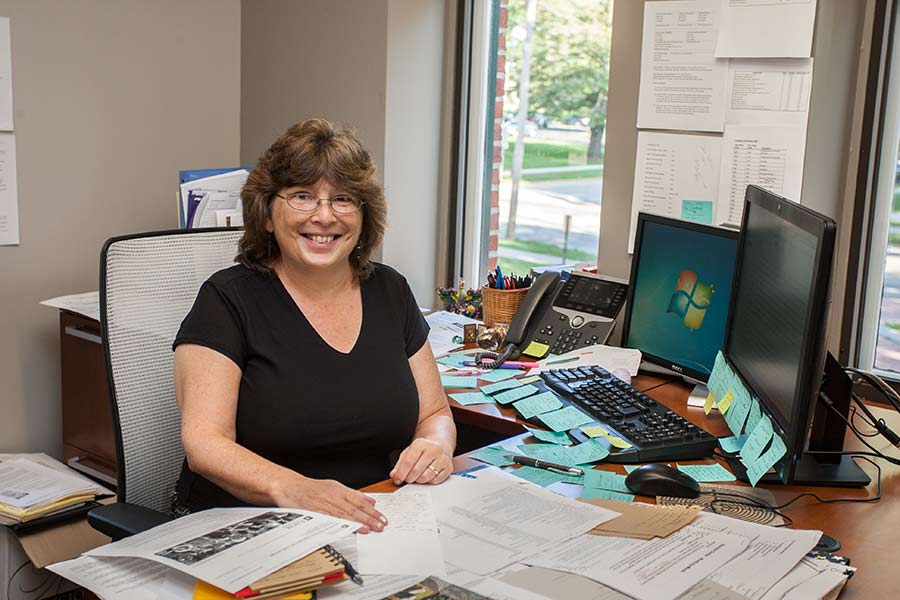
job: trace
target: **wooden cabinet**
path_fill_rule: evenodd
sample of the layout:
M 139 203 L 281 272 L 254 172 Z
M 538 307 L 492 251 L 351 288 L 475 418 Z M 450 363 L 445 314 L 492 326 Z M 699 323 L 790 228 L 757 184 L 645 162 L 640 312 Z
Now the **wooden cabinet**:
M 64 460 L 72 467 L 109 485 L 115 485 L 116 475 L 115 442 L 107 380 L 103 357 L 100 326 L 99 321 L 63 310 L 60 313 L 61 378 Z

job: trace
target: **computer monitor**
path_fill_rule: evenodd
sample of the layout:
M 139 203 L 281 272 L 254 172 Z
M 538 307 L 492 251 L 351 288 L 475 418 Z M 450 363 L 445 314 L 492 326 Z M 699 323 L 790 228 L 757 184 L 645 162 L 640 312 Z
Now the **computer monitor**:
M 845 425 L 834 412 L 818 400 L 826 361 L 825 330 L 836 225 L 833 220 L 761 188 L 749 185 L 746 192 L 742 226 L 724 350 L 726 360 L 770 417 L 775 431 L 785 442 L 788 451 L 765 480 L 814 485 L 866 485 L 870 480 L 849 457 L 832 454 L 808 454 L 809 448 L 835 452 L 842 449 Z M 844 395 L 844 412 L 849 402 L 849 383 L 836 361 L 830 359 L 828 385 L 841 390 L 830 392 L 836 402 Z M 734 466 L 739 475 L 743 474 L 743 465 L 735 461 Z
M 723 347 L 737 246 L 738 231 L 641 213 L 638 217 L 629 291 L 623 325 L 622 345 L 642 351 L 644 361 L 664 368 L 699 382 L 707 382 L 717 354 Z

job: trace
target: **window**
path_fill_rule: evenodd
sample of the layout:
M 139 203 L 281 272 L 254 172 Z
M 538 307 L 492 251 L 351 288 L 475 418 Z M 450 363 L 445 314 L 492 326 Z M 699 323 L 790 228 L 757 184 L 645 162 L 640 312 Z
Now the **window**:
M 480 85 L 473 74 L 469 121 L 481 124 L 483 135 L 470 135 L 469 172 L 483 174 L 480 187 L 472 185 L 467 189 L 464 273 L 467 281 L 484 281 L 487 272 L 499 265 L 504 273 L 527 274 L 532 267 L 596 262 L 598 248 L 611 21 L 611 0 L 500 0 L 480 16 L 491 24 L 480 44 L 477 22 L 474 29 L 472 73 L 481 68 L 487 75 Z

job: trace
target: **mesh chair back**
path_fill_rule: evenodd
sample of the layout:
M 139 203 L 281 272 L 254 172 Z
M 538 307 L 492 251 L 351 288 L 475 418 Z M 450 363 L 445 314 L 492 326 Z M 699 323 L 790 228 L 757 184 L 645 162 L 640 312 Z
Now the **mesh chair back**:
M 213 273 L 233 264 L 242 230 L 231 228 L 159 232 L 112 238 L 104 246 L 101 258 L 101 324 L 117 445 L 118 499 L 168 513 L 184 454 L 180 437 L 180 416 L 174 393 L 172 343 L 182 321 L 191 308 L 201 284 Z

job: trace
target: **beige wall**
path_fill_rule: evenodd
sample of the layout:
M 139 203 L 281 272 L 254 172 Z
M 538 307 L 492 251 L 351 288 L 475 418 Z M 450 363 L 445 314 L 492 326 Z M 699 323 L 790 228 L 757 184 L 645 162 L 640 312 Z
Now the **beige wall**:
M 319 116 L 355 127 L 366 147 L 371 151 L 382 176 L 384 165 L 386 57 L 387 45 L 387 0 L 243 0 L 241 22 L 241 159 L 244 164 L 254 164 L 259 155 L 289 126 L 305 118 Z
M 54 296 L 97 289 L 99 249 L 107 237 L 130 232 L 176 227 L 175 188 L 179 168 L 234 165 L 239 159 L 240 47 L 240 0 L 78 0 L 0 0 L 0 16 L 10 16 L 21 245 L 0 250 L 0 451 L 43 451 L 61 455 L 58 318 L 55 310 L 39 306 L 38 301 Z
M 852 196 L 845 199 L 845 178 L 853 150 L 850 136 L 857 79 L 861 31 L 865 14 L 865 2 L 847 2 L 843 0 L 819 0 L 817 7 L 817 23 L 813 51 L 815 62 L 810 104 L 806 161 L 804 167 L 802 203 L 838 220 L 838 239 L 849 236 L 849 223 L 840 222 L 844 203 L 853 201 Z M 636 124 L 639 87 L 643 2 L 618 0 L 614 4 L 606 143 L 599 252 L 599 264 L 602 272 L 627 279 L 630 274 L 631 256 L 626 252 L 633 187 L 637 133 Z M 845 282 L 846 250 L 835 254 L 836 271 L 833 281 L 833 298 L 840 298 Z M 833 309 L 829 326 L 829 349 L 836 351 L 840 312 Z

